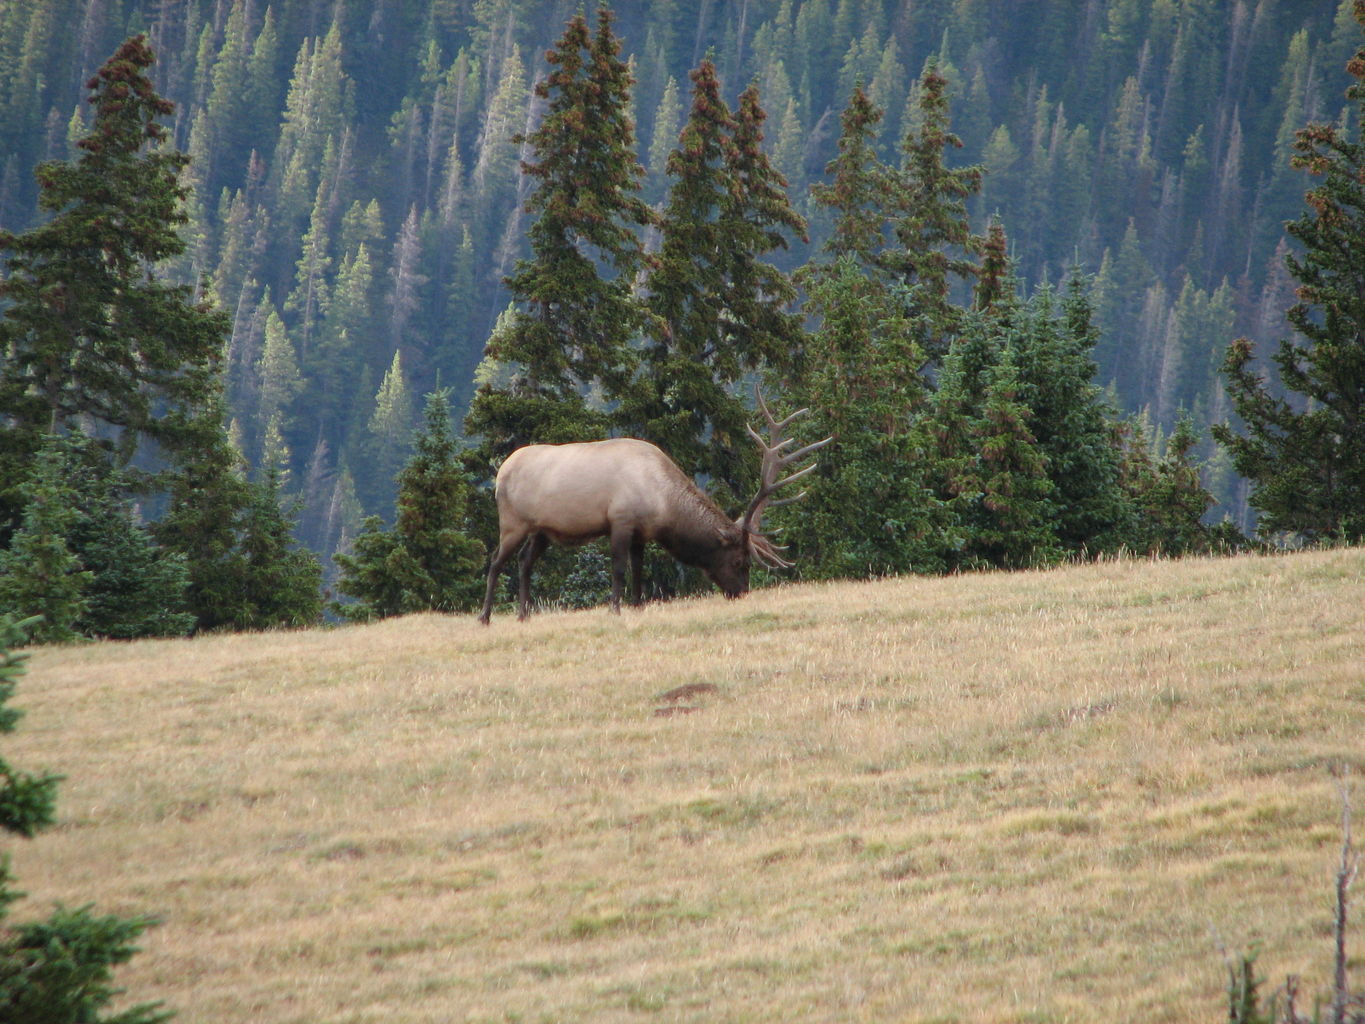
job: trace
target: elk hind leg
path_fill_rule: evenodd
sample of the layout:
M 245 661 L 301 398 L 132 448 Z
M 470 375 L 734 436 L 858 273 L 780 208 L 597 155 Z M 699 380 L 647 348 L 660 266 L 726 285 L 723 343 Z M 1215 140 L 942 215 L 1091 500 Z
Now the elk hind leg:
M 544 552 L 548 544 L 548 539 L 544 533 L 536 532 L 530 538 L 523 549 L 520 557 L 519 578 L 519 620 L 524 621 L 530 616 L 530 580 L 532 567 Z
M 638 606 L 642 604 L 642 580 L 645 543 L 642 538 L 634 538 L 630 548 L 631 574 L 631 604 Z
M 487 577 L 485 600 L 479 619 L 485 625 L 489 624 L 499 575 L 503 567 L 525 538 L 525 534 L 504 534 L 500 539 L 499 545 L 491 559 Z

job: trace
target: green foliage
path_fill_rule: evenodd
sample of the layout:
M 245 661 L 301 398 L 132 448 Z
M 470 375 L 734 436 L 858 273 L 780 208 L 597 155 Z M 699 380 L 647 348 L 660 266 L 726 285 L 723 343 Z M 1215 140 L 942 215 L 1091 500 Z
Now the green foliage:
M 517 367 L 515 377 L 505 388 L 479 388 L 464 427 L 482 437 L 489 463 L 527 442 L 565 440 L 567 435 L 599 434 L 600 416 L 583 397 L 590 387 L 600 387 L 609 399 L 619 396 L 631 377 L 633 358 L 627 345 L 643 318 L 631 288 L 644 255 L 637 229 L 653 224 L 653 214 L 639 196 L 643 171 L 635 155 L 634 127 L 629 114 L 630 67 L 619 57 L 621 43 L 612 30 L 612 12 L 604 4 L 598 8 L 595 34 L 581 11 L 572 18 L 556 47 L 546 55 L 552 71 L 535 88 L 536 96 L 547 103 L 544 119 L 529 135 L 514 139 L 529 146 L 533 157 L 522 165 L 534 185 L 525 208 L 536 217 L 528 231 L 531 258 L 520 260 L 506 282 L 518 306 L 488 342 L 487 355 Z
M 112 968 L 128 961 L 137 951 L 135 941 L 156 919 L 148 917 L 97 916 L 87 907 L 73 909 L 58 907 L 48 919 L 10 927 L 0 940 L 0 1014 L 12 1024 L 65 1024 L 74 1020 L 94 1024 L 155 1024 L 173 1017 L 158 1004 L 142 1004 L 111 1015 L 103 1011 L 122 992 L 112 985 Z
M 1174 556 L 1223 552 L 1244 547 L 1246 542 L 1229 522 L 1210 527 L 1202 521 L 1215 500 L 1201 483 L 1199 469 L 1191 455 L 1198 441 L 1191 418 L 1183 415 L 1160 451 L 1154 453 L 1143 419 L 1134 417 L 1119 431 L 1123 450 L 1123 486 L 1133 506 L 1134 518 L 1123 538 L 1125 546 L 1140 553 Z
M 48 161 L 37 168 L 42 207 L 51 217 L 22 236 L 0 230 L 0 249 L 10 250 L 0 296 L 6 307 L 0 323 L 0 350 L 7 354 L 0 372 L 0 474 L 7 478 L 36 452 L 44 435 L 80 431 L 104 438 L 120 465 L 128 462 L 147 440 L 174 458 L 193 443 L 186 435 L 186 415 L 215 388 L 214 368 L 228 324 L 226 316 L 195 300 L 190 287 L 165 283 L 148 268 L 185 250 L 176 228 L 185 222 L 182 204 L 187 192 L 178 180 L 189 158 L 164 144 L 166 133 L 158 121 L 171 113 L 173 104 L 157 95 L 147 74 L 154 57 L 141 35 L 127 40 L 90 81 L 90 100 L 95 112 L 91 130 L 76 143 L 81 154 L 73 161 Z
M 976 189 L 980 173 L 974 168 L 949 170 L 944 152 L 960 144 L 949 130 L 944 80 L 932 64 L 921 78 L 917 121 L 905 134 L 903 168 L 888 168 L 876 155 L 873 143 L 884 113 L 857 86 L 843 115 L 838 157 L 827 168 L 832 184 L 814 191 L 815 200 L 832 218 L 827 262 L 812 262 L 798 273 L 807 290 L 806 313 L 817 318 L 803 365 L 789 388 L 798 401 L 815 409 L 815 429 L 834 435 L 790 535 L 804 574 L 849 575 L 944 568 L 944 533 L 955 533 L 949 493 L 933 486 L 941 454 L 919 419 L 933 389 L 925 372 L 949 347 L 962 325 L 961 311 L 949 302 L 952 280 L 973 278 L 977 270 L 967 257 L 981 245 L 968 228 L 964 200 Z
M 8 550 L 0 552 L 0 609 L 15 614 L 42 614 L 44 622 L 33 633 L 38 642 L 69 640 L 79 636 L 127 639 L 143 636 L 185 635 L 195 624 L 185 605 L 188 577 L 183 556 L 160 549 L 145 526 L 138 522 L 122 474 L 110 471 L 95 443 L 79 435 L 47 438 L 25 490 L 27 505 L 23 521 Z
M 925 542 L 941 519 L 941 509 L 924 484 L 925 452 L 917 450 L 911 423 L 927 401 L 928 387 L 915 370 L 924 361 L 911 327 L 883 284 L 861 272 L 853 255 L 847 253 L 809 273 L 807 309 L 820 311 L 821 320 L 809 340 L 804 371 L 788 388 L 791 402 L 811 408 L 810 434 L 836 438 L 819 456 L 819 465 L 806 489 L 808 497 L 790 511 L 776 510 L 773 520 L 783 526 L 800 574 L 813 579 L 941 569 Z
M 1060 552 L 1055 533 L 1054 485 L 1049 476 L 1049 463 L 1030 428 L 1033 412 L 1019 400 L 1020 376 L 1013 347 L 985 317 L 968 321 L 964 335 L 948 350 L 937 390 L 919 427 L 922 451 L 934 453 L 930 477 L 951 518 L 942 535 L 945 565 L 952 568 L 1022 568 L 1053 562 Z
M 796 291 L 787 277 L 765 260 L 769 253 L 787 246 L 787 233 L 804 234 L 805 222 L 789 204 L 784 184 L 762 148 L 764 115 L 756 86 L 746 89 L 734 114 L 723 100 L 714 62 L 707 58 L 691 73 L 693 88 L 691 112 L 666 166 L 673 180 L 662 216 L 660 251 L 644 285 L 651 318 L 641 366 L 614 419 L 629 433 L 660 445 L 689 475 L 710 478 L 713 493 L 722 504 L 736 502 L 749 486 L 753 461 L 745 430 L 742 377 L 765 369 L 781 372 L 799 354 L 803 340 L 799 317 L 788 309 Z
M 931 357 L 942 358 L 960 326 L 961 309 L 951 301 L 953 288 L 974 280 L 978 270 L 975 260 L 983 248 L 983 240 L 970 232 L 966 202 L 980 190 L 982 171 L 979 166 L 951 167 L 948 161 L 951 152 L 962 147 L 963 143 L 950 129 L 948 81 L 931 58 L 920 79 L 915 120 L 902 141 L 902 165 L 892 176 L 891 189 L 883 199 L 895 242 L 876 256 L 877 265 L 903 287 L 903 298 L 913 320 L 920 348 Z
M 48 919 L 0 928 L 0 1018 L 10 1024 L 155 1024 L 172 1016 L 154 1004 L 141 1004 L 111 1015 L 106 1009 L 122 991 L 112 986 L 112 968 L 128 961 L 137 950 L 134 941 L 155 919 L 144 917 L 95 916 L 87 906 L 73 910 L 58 906 Z M 53 821 L 58 775 L 31 775 L 13 769 L 0 759 L 0 828 L 29 838 Z M 4 708 L 23 669 L 23 655 L 13 653 L 35 620 L 17 621 L 0 615 L 0 734 L 12 733 L 19 713 Z M 18 899 L 5 858 L 0 860 L 0 925 L 5 921 L 10 905 Z
M 70 534 L 79 515 L 76 506 L 76 492 L 69 482 L 66 449 L 59 439 L 51 438 L 42 446 L 26 485 L 20 492 L 25 501 L 24 515 L 8 549 L 0 552 L 0 613 L 23 617 L 41 615 L 41 622 L 33 631 L 37 642 L 62 642 L 77 638 L 75 623 L 87 609 L 86 592 L 93 580 L 70 547 Z
M 347 619 L 359 621 L 419 611 L 463 611 L 476 606 L 483 596 L 479 570 L 486 558 L 483 544 L 467 535 L 473 488 L 461 465 L 460 450 L 450 428 L 449 392 L 441 389 L 427 396 L 424 428 L 416 440 L 416 450 L 398 476 L 398 492 L 395 527 L 388 531 L 379 516 L 367 518 L 349 553 L 334 556 L 342 571 L 337 590 L 358 599 L 356 603 L 333 603 L 332 609 Z
M 1029 426 L 1047 463 L 1047 474 L 1053 485 L 1054 529 L 1058 546 L 1070 556 L 1093 555 L 1118 549 L 1131 522 L 1131 509 L 1120 482 L 1120 453 L 1114 437 L 1114 410 L 1095 382 L 1096 366 L 1092 355 L 1098 336 L 1084 278 L 1074 269 L 1060 302 L 1050 287 L 1042 286 L 1025 302 L 1006 314 L 1004 328 L 1016 351 L 1020 378 L 1019 398 L 1030 411 Z
M 1228 982 L 1227 988 L 1228 1008 L 1228 1024 L 1276 1024 L 1279 1016 L 1273 1003 L 1270 1007 L 1263 1006 L 1260 988 L 1264 980 L 1256 975 L 1255 963 L 1256 957 L 1254 952 L 1242 956 L 1236 964 L 1227 964 Z
M 0 24 L 0 217 L 8 259 L 3 335 L 17 355 L 0 372 L 0 546 L 20 524 L 22 484 L 44 434 L 83 429 L 142 472 L 195 457 L 195 411 L 217 387 L 210 365 L 222 355 L 229 406 L 243 452 L 278 468 L 282 490 L 308 475 L 300 534 L 330 553 L 339 538 L 326 478 L 348 472 L 367 511 L 387 509 L 405 454 L 370 430 L 376 387 L 397 348 L 412 395 L 446 382 L 481 442 L 479 477 L 518 444 L 645 432 L 725 492 L 747 489 L 741 377 L 760 372 L 793 395 L 807 350 L 786 299 L 784 275 L 815 253 L 850 256 L 885 289 L 872 313 L 918 346 L 926 394 L 967 310 L 980 245 L 965 220 L 997 214 L 1010 229 L 1009 255 L 1030 292 L 1075 263 L 1094 273 L 1094 359 L 1123 412 L 1150 408 L 1154 429 L 1167 434 L 1187 409 L 1198 432 L 1224 411 L 1216 358 L 1236 331 L 1266 346 L 1294 287 L 1275 252 L 1302 193 L 1287 162 L 1304 118 L 1336 119 L 1343 105 L 1331 74 L 1359 49 L 1353 3 L 1286 6 L 1237 30 L 1210 5 L 1097 1 L 1078 36 L 1072 2 L 1045 0 L 1025 19 L 990 19 L 980 4 L 863 5 L 816 0 L 691 12 L 675 4 L 590 8 L 564 26 L 564 4 L 345 3 L 303 15 L 297 3 L 162 4 L 157 0 L 40 0 L 7 6 Z M 1351 411 L 1253 355 L 1243 381 L 1270 440 L 1240 457 L 1285 467 L 1253 488 L 1268 532 L 1352 537 Z M 1072 555 L 1124 544 L 1112 441 L 1097 442 L 1090 413 L 1057 415 L 1025 344 L 1046 334 L 1029 329 L 1011 342 L 1029 429 L 1048 461 L 1062 549 Z M 729 103 L 728 156 L 706 170 L 744 188 L 718 191 L 691 244 L 671 247 L 644 206 L 685 185 L 667 169 L 682 117 L 675 83 L 714 52 L 717 104 Z M 934 566 L 936 556 L 903 550 L 904 539 L 946 528 L 921 481 L 906 481 L 906 502 L 856 542 L 867 564 Z M 653 254 L 700 298 L 665 331 L 639 309 Z M 891 438 L 858 440 L 860 465 L 838 468 L 877 486 L 907 458 L 932 461 Z M 169 103 L 146 88 L 151 52 L 123 32 L 155 24 L 157 89 L 176 102 L 174 132 L 194 162 L 159 138 Z M 1336 359 L 1310 332 L 1335 301 L 1323 294 L 1294 348 Z M 470 381 L 485 345 L 508 376 L 494 387 Z M 1250 525 L 1241 489 L 1219 485 L 1224 509 Z M 648 172 L 635 145 L 634 113 L 649 127 Z M 1305 164 L 1336 151 L 1322 138 L 1297 154 Z M 861 135 L 833 123 L 852 91 L 845 115 L 866 125 Z M 1353 107 L 1336 130 L 1346 141 L 1359 135 Z M 833 523 L 857 487 L 818 513 Z M 284 300 L 269 331 L 264 293 Z M 515 314 L 488 334 L 510 296 Z M 810 217 L 810 249 L 794 215 Z M 668 356 L 645 367 L 651 344 Z M 211 295 L 232 317 L 199 304 Z
M 293 515 L 282 508 L 277 476 L 269 470 L 263 479 L 248 485 L 248 501 L 241 518 L 237 550 L 228 564 L 229 582 L 237 597 L 236 612 L 227 625 L 238 630 L 306 627 L 317 623 L 322 615 L 321 568 L 315 555 L 293 541 Z
M 1278 397 L 1254 366 L 1252 341 L 1242 337 L 1229 348 L 1223 366 L 1234 407 L 1247 432 L 1239 435 L 1227 423 L 1214 428 L 1219 442 L 1229 449 L 1238 471 L 1253 481 L 1251 504 L 1261 512 L 1259 530 L 1264 536 L 1286 531 L 1313 540 L 1341 539 L 1356 543 L 1365 537 L 1365 142 L 1358 133 L 1365 118 L 1365 46 L 1346 67 L 1353 80 L 1346 97 L 1356 102 L 1353 131 L 1340 124 L 1311 124 L 1296 133 L 1294 163 L 1319 181 L 1306 194 L 1308 210 L 1287 228 L 1304 252 L 1286 255 L 1286 265 L 1299 286 L 1288 319 L 1306 343 L 1282 339 L 1273 358 L 1281 383 L 1294 400 Z M 1365 29 L 1365 5 L 1357 3 L 1354 15 Z
M 153 527 L 158 541 L 166 548 L 184 557 L 189 576 L 189 607 L 200 629 L 261 629 L 302 626 L 317 621 L 321 613 L 321 570 L 315 554 L 297 547 L 291 537 L 293 522 L 281 507 L 277 475 L 269 470 L 260 482 L 248 482 L 242 474 L 239 457 L 228 442 L 212 406 L 200 417 L 200 455 L 172 478 L 168 511 Z
M 368 420 L 366 432 L 357 452 L 358 474 L 362 499 L 367 507 L 378 507 L 393 500 L 393 483 L 410 450 L 414 415 L 411 393 L 403 365 L 400 351 L 395 350 L 390 364 L 374 397 L 374 406 Z
M 56 788 L 62 777 L 46 773 L 37 775 L 14 769 L 0 757 L 0 829 L 28 837 L 50 824 L 54 818 Z M 16 688 L 18 677 L 23 674 L 27 654 L 16 652 L 40 623 L 37 617 L 17 620 L 8 615 L 0 615 L 0 735 L 12 734 L 23 712 L 6 707 Z M 0 883 L 0 916 L 3 916 L 4 906 L 15 897 Z

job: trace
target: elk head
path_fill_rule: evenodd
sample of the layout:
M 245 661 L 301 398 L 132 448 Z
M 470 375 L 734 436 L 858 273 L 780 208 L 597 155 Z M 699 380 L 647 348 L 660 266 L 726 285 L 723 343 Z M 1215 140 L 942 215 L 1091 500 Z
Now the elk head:
M 728 597 L 736 597 L 748 590 L 750 564 L 755 561 L 768 568 L 787 568 L 793 564 L 781 556 L 782 548 L 774 544 L 762 531 L 762 517 L 766 509 L 798 501 L 806 496 L 806 492 L 774 499 L 775 492 L 808 475 L 819 465 L 814 462 L 785 476 L 784 471 L 832 441 L 832 436 L 790 451 L 797 441 L 786 433 L 791 423 L 810 411 L 803 408 L 779 420 L 772 413 L 757 386 L 755 392 L 757 406 L 766 421 L 768 435 L 766 439 L 751 425 L 746 425 L 747 432 L 759 444 L 762 454 L 759 489 L 745 512 L 736 522 L 742 533 L 742 543 L 732 564 L 719 565 L 711 574 L 713 580 Z

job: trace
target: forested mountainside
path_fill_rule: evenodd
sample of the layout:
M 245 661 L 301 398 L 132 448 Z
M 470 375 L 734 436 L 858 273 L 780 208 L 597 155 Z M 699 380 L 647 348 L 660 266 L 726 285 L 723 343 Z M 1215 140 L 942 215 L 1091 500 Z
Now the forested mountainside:
M 547 72 L 544 57 L 579 4 L 566 0 L 31 0 L 0 4 L 0 228 L 19 232 L 38 221 L 34 165 L 68 155 L 88 124 L 83 83 L 128 34 L 145 32 L 156 53 L 155 88 L 174 103 L 171 140 L 192 157 L 189 249 L 173 273 L 201 284 L 232 317 L 226 384 L 236 443 L 253 464 L 285 463 L 306 543 L 328 553 L 365 511 L 392 514 L 393 472 L 402 463 L 421 396 L 439 384 L 454 387 L 457 406 L 468 400 L 486 340 L 509 298 L 502 281 L 526 246 L 525 184 L 513 135 L 536 122 L 533 83 Z M 1293 283 L 1283 268 L 1284 222 L 1302 210 L 1305 176 L 1288 165 L 1294 130 L 1343 111 L 1343 67 L 1361 40 L 1347 0 L 1309 4 L 1287 0 L 669 0 L 612 5 L 636 78 L 632 97 L 648 202 L 663 201 L 666 159 L 686 115 L 689 71 L 711 53 L 728 100 L 756 81 L 767 116 L 765 144 L 811 232 L 776 258 L 788 271 L 806 262 L 829 231 L 809 192 L 835 153 L 841 113 L 857 81 L 882 110 L 881 157 L 895 163 L 921 69 L 932 57 L 950 81 L 952 127 L 965 144 L 952 159 L 985 166 L 984 186 L 969 208 L 976 232 L 998 216 L 1025 288 L 1061 280 L 1074 264 L 1091 276 L 1100 378 L 1125 412 L 1145 411 L 1164 429 L 1188 409 L 1199 428 L 1229 415 L 1216 370 L 1229 340 L 1243 334 L 1264 343 L 1282 336 Z M 1234 482 L 1214 479 L 1219 498 L 1235 508 Z

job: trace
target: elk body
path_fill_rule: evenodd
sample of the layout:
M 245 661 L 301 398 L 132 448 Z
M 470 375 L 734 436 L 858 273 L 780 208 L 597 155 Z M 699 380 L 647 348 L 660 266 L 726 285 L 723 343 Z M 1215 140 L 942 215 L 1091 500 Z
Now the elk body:
M 519 547 L 519 618 L 529 615 L 531 568 L 550 542 L 570 547 L 601 537 L 609 538 L 612 557 L 612 610 L 619 612 L 627 562 L 631 569 L 631 601 L 640 603 L 644 545 L 656 542 L 681 563 L 701 569 L 731 599 L 749 590 L 749 569 L 754 560 L 770 567 L 789 566 L 760 528 L 764 508 L 799 499 L 802 495 L 771 501 L 775 491 L 814 470 L 813 464 L 782 478 L 781 471 L 828 442 L 830 438 L 789 453 L 793 441 L 785 436 L 785 427 L 805 409 L 777 422 L 759 398 L 769 429 L 769 441 L 749 429 L 764 451 L 759 491 L 742 517 L 731 520 L 661 449 L 647 442 L 628 438 L 554 445 L 531 445 L 514 451 L 501 466 L 494 484 L 499 517 L 499 542 L 490 562 L 481 622 L 489 623 L 499 573 Z

